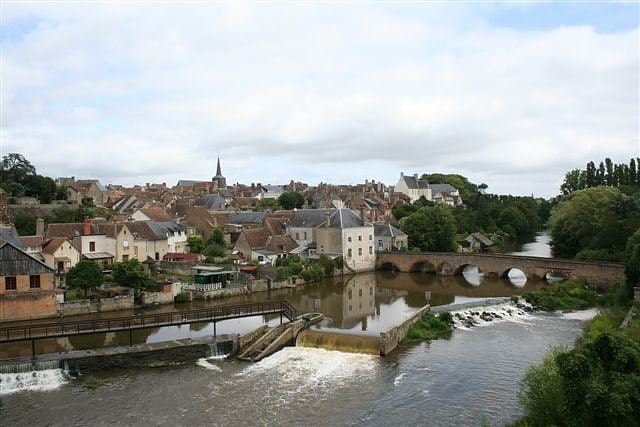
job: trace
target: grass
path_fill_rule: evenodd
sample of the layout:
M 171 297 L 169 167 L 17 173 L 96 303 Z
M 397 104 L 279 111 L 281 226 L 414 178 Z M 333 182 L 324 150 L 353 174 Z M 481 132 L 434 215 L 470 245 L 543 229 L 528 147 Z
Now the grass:
M 105 384 L 105 380 L 91 375 L 84 379 L 83 384 L 86 387 L 90 389 L 95 389 Z
M 419 321 L 410 328 L 406 336 L 405 340 L 409 342 L 415 342 L 427 340 L 431 340 L 441 338 L 448 338 L 451 334 L 453 327 L 453 318 L 450 312 L 443 312 L 436 315 L 429 313 L 425 313 Z
M 566 282 L 550 285 L 540 290 L 522 293 L 522 296 L 532 305 L 543 310 L 550 311 L 563 310 L 561 311 L 574 310 L 580 310 L 585 309 L 599 305 L 601 296 L 592 288 L 588 287 L 584 281 L 580 279 L 571 279 Z

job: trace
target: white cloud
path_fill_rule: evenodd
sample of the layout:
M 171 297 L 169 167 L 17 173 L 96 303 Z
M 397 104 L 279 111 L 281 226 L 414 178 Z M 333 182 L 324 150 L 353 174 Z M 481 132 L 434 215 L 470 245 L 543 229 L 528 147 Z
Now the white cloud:
M 93 175 L 106 181 L 133 184 L 133 180 L 174 182 L 180 178 L 210 179 L 217 153 L 222 155 L 224 172 L 233 181 L 253 180 L 274 183 L 291 179 L 358 182 L 376 176 L 392 185 L 400 172 L 456 172 L 486 183 L 495 191 L 553 196 L 565 171 L 608 156 L 621 162 L 640 154 L 638 143 L 638 30 L 601 34 L 588 27 L 563 27 L 547 31 L 525 31 L 497 28 L 447 5 L 376 6 L 364 5 L 189 4 L 80 6 L 67 4 L 3 5 L 3 31 L 10 31 L 12 21 L 27 14 L 42 20 L 27 33 L 3 43 L 2 151 L 20 151 L 43 173 L 54 175 Z

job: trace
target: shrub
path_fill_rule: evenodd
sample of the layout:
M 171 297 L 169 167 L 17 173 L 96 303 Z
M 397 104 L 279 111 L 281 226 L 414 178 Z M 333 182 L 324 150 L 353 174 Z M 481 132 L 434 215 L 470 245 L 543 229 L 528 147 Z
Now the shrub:
M 184 292 L 179 292 L 174 298 L 174 302 L 177 303 L 185 303 L 189 301 L 189 297 L 188 293 Z

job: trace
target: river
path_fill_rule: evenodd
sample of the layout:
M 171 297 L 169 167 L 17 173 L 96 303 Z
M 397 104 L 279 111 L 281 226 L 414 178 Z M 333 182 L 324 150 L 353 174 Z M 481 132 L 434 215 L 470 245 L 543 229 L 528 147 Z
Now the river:
M 469 329 L 458 327 L 449 339 L 403 346 L 386 358 L 366 355 L 291 346 L 253 365 L 220 358 L 201 360 L 189 367 L 125 370 L 101 372 L 96 375 L 106 379 L 106 384 L 92 391 L 72 379 L 51 378 L 43 382 L 57 387 L 48 391 L 23 391 L 2 395 L 2 424 L 13 425 L 338 425 L 382 426 L 387 425 L 503 425 L 518 418 L 521 413 L 516 397 L 519 381 L 528 366 L 539 362 L 551 346 L 572 344 L 592 312 L 565 314 L 522 313 Z M 357 276 L 355 280 L 282 291 L 297 307 L 327 311 L 330 319 L 322 327 L 351 333 L 372 334 L 387 327 L 389 320 L 413 312 L 428 300 L 437 305 L 516 293 L 539 285 L 526 283 L 520 288 L 508 282 L 483 280 L 478 287 L 457 278 L 437 278 L 422 274 L 377 273 Z M 186 334 L 206 334 L 208 325 L 193 328 L 156 330 L 139 339 L 146 341 Z M 230 329 L 252 327 L 246 323 L 237 322 L 226 325 Z

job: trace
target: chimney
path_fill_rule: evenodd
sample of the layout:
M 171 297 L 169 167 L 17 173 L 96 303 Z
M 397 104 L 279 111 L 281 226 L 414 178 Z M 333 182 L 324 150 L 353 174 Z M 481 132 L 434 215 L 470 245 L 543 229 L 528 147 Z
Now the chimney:
M 365 218 L 364 211 L 365 211 L 363 207 L 360 208 L 361 225 L 364 226 L 365 226 Z
M 418 178 L 418 174 L 416 172 L 414 175 L 414 178 L 417 182 Z
M 330 220 L 331 214 L 330 212 L 326 212 L 325 215 L 325 226 L 326 228 L 330 227 Z
M 43 218 L 37 218 L 36 223 L 36 235 L 41 236 L 43 236 L 45 232 L 45 222 Z
M 84 220 L 82 230 L 82 234 L 85 235 L 90 235 L 91 233 L 91 222 L 88 218 Z
M 404 173 L 402 171 L 400 175 L 402 177 L 404 177 Z

